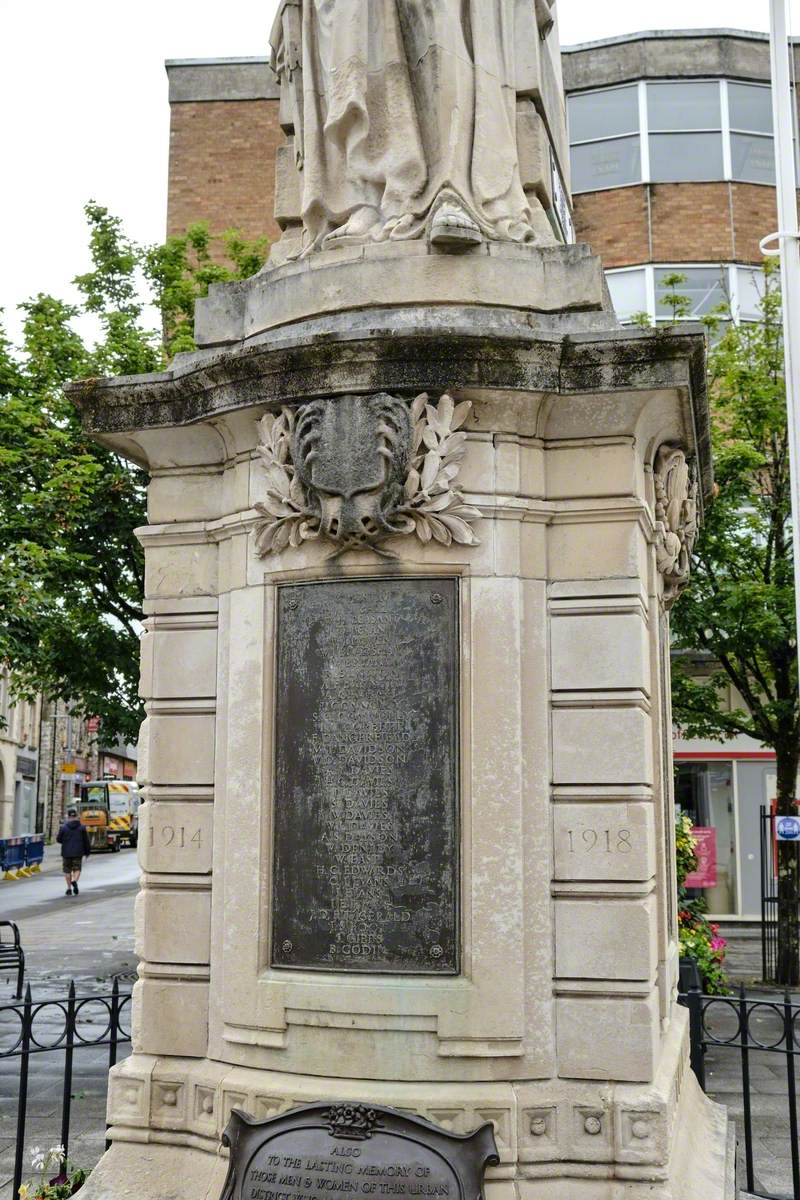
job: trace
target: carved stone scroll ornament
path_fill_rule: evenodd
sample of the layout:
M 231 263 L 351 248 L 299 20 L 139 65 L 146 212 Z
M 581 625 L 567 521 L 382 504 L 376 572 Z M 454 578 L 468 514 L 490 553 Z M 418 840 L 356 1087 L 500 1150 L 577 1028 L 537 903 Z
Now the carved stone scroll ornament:
M 338 553 L 351 549 L 369 547 L 385 555 L 379 544 L 396 535 L 415 535 L 423 543 L 478 545 L 471 523 L 481 517 L 478 510 L 466 504 L 455 483 L 466 448 L 466 435 L 461 429 L 472 407 L 469 400 L 458 404 L 445 394 L 434 407 L 424 393 L 411 403 L 383 393 L 371 396 L 350 396 L 312 401 L 294 410 L 284 407 L 279 414 L 267 414 L 261 421 L 259 451 L 268 482 L 267 498 L 255 506 L 261 517 L 256 524 L 256 548 L 260 557 L 322 537 L 335 545 Z
M 664 579 L 664 603 L 669 607 L 677 599 L 690 577 L 691 557 L 698 530 L 698 484 L 692 477 L 691 467 L 683 450 L 672 445 L 663 445 L 657 453 L 654 465 L 656 553 L 657 566 Z

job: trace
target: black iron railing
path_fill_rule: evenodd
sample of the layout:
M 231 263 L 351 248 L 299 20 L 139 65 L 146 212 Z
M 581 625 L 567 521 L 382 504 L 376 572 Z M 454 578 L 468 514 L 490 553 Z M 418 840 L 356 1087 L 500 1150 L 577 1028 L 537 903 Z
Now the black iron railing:
M 60 1141 L 66 1157 L 69 1147 L 73 1081 L 74 1052 L 91 1048 L 108 1047 L 108 1068 L 116 1063 L 119 1046 L 130 1042 L 129 1020 L 131 993 L 120 989 L 116 978 L 110 992 L 77 996 L 74 982 L 70 983 L 67 998 L 34 1000 L 29 984 L 24 999 L 14 1003 L 0 1005 L 0 1060 L 14 1058 L 19 1060 L 16 1148 L 12 1196 L 17 1196 L 22 1179 L 28 1100 L 29 1061 L 34 1054 L 61 1052 L 64 1057 Z
M 762 979 L 768 983 L 787 984 L 797 979 L 800 932 L 796 932 L 800 924 L 800 895 L 791 881 L 800 877 L 800 842 L 779 842 L 776 833 L 779 816 L 762 805 L 760 809 L 761 911 L 762 951 Z M 783 857 L 784 867 L 788 872 L 789 883 L 780 885 L 778 867 L 779 854 Z
M 706 1055 L 709 1048 L 721 1048 L 738 1054 L 742 1083 L 743 1123 L 747 1193 L 771 1200 L 777 1200 L 768 1193 L 757 1190 L 753 1148 L 751 1076 L 751 1057 L 755 1052 L 779 1055 L 784 1062 L 792 1174 L 793 1200 L 800 1200 L 800 1155 L 798 1147 L 798 1119 L 795 1065 L 800 1049 L 800 1004 L 793 1003 L 789 993 L 781 1000 L 767 997 L 749 998 L 742 986 L 738 996 L 707 996 L 692 988 L 678 999 L 689 1008 L 690 1025 L 691 1065 L 704 1092 L 706 1088 Z M 758 1028 L 760 1022 L 765 1028 Z

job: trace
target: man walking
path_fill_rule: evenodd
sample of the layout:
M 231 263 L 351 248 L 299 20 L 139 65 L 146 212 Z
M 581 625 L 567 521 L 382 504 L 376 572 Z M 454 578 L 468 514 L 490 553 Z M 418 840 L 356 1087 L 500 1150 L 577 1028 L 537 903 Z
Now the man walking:
M 57 835 L 57 842 L 61 844 L 63 871 L 66 883 L 66 896 L 79 894 L 78 881 L 81 871 L 82 859 L 90 854 L 91 848 L 88 834 L 78 817 L 76 808 L 70 807 L 67 813 L 67 820 L 63 822 Z

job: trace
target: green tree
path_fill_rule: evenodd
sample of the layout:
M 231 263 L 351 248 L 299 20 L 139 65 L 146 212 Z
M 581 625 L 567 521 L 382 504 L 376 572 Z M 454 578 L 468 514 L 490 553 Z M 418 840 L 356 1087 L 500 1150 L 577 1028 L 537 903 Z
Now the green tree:
M 192 224 L 183 236 L 172 236 L 162 245 L 149 248 L 143 255 L 143 270 L 154 292 L 154 300 L 162 315 L 165 349 L 169 356 L 196 348 L 193 335 L 195 300 L 207 294 L 210 284 L 246 278 L 256 273 L 265 261 L 268 245 L 266 236 L 249 242 L 233 229 L 228 230 L 218 239 L 213 238 L 206 223 Z M 222 244 L 218 246 L 230 265 L 226 265 L 214 256 L 214 240 Z
M 676 650 L 707 652 L 709 674 L 697 677 L 679 656 L 673 671 L 673 703 L 675 718 L 687 736 L 722 739 L 744 733 L 776 752 L 778 813 L 795 814 L 796 783 L 800 752 L 800 735 L 787 413 L 783 367 L 781 300 L 776 273 L 768 266 L 764 274 L 761 320 L 750 324 L 730 319 L 718 328 L 709 355 L 709 391 L 712 408 L 712 437 L 717 488 L 695 546 L 691 583 L 672 613 L 673 642 Z M 796 986 L 800 960 L 797 931 L 797 855 L 790 844 L 779 852 L 779 980 Z M 731 683 L 744 703 L 731 708 L 723 701 Z
M 191 322 L 194 299 L 206 293 L 210 282 L 244 277 L 264 263 L 266 241 L 247 242 L 232 230 L 222 237 L 230 264 L 213 262 L 209 231 L 201 224 L 157 247 L 143 248 L 127 239 L 120 221 L 99 205 L 86 205 L 92 269 L 75 280 L 80 300 L 74 305 L 43 294 L 20 305 L 24 316 L 21 344 L 14 347 L 0 328 L 0 662 L 9 669 L 13 695 L 30 698 L 39 692 L 71 702 L 74 711 L 100 716 L 103 737 L 135 739 L 142 715 L 137 694 L 139 643 L 142 617 L 143 557 L 134 529 L 145 523 L 145 473 L 84 435 L 76 410 L 63 394 L 63 385 L 73 379 L 160 370 L 175 350 L 194 348 Z M 76 332 L 75 319 L 88 315 L 99 328 L 93 342 Z M 156 331 L 148 317 L 149 303 L 160 309 L 164 329 Z

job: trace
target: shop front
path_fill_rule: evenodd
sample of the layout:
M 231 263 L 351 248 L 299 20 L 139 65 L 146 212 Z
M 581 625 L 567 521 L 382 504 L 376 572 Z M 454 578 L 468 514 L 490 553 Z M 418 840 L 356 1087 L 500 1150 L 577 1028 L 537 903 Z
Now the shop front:
M 676 810 L 680 813 L 686 813 L 700 832 L 698 890 L 706 898 L 709 914 L 727 919 L 761 920 L 760 811 L 762 806 L 770 806 L 776 794 L 775 755 L 748 738 L 740 737 L 725 743 L 677 739 L 674 745 Z

